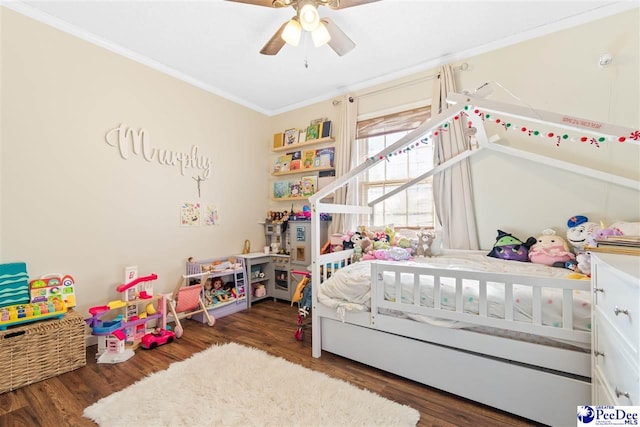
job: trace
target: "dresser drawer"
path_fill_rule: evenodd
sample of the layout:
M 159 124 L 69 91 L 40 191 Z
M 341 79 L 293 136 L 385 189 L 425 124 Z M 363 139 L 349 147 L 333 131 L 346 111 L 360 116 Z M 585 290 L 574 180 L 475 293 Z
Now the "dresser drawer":
M 610 392 L 611 388 L 602 374 L 598 369 L 594 369 L 594 374 L 592 380 L 592 405 L 607 406 L 613 406 L 617 405 L 614 395 Z
M 620 336 L 615 330 L 609 319 L 601 317 L 597 311 L 594 315 L 593 330 L 594 337 L 592 366 L 595 371 L 607 380 L 609 394 L 615 396 L 620 405 L 638 405 L 640 401 L 640 380 L 638 372 L 637 353 L 633 354 L 620 338 Z M 628 397 L 622 393 L 629 393 Z
M 638 280 L 620 272 L 605 263 L 596 263 L 594 271 L 594 308 L 611 320 L 611 322 L 620 333 L 625 341 L 631 346 L 637 355 L 638 349 L 640 333 L 640 296 Z

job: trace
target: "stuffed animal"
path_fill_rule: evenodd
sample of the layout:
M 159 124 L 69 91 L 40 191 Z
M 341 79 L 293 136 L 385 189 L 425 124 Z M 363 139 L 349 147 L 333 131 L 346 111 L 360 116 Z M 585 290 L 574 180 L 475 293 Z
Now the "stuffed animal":
M 572 264 L 572 260 L 566 263 L 566 267 L 583 274 L 587 275 L 591 275 L 590 254 L 584 250 L 586 245 L 593 240 L 595 234 L 601 229 L 600 225 L 594 222 L 590 222 L 586 216 L 578 215 L 570 218 L 567 223 L 568 228 L 567 233 L 567 239 L 569 243 L 573 248 L 576 255 L 576 259 Z
M 610 229 L 616 229 L 620 231 L 621 235 L 634 236 L 640 236 L 640 222 L 633 222 L 619 221 L 614 223 L 609 226 Z
M 408 260 L 411 258 L 411 251 L 407 249 L 402 248 L 398 246 L 394 246 L 386 250 L 386 259 L 395 261 Z
M 533 237 L 529 237 L 526 242 L 524 242 L 512 235 L 501 230 L 497 230 L 498 234 L 494 245 L 488 256 L 506 260 L 512 260 L 524 262 L 529 262 L 528 251 L 531 246 L 538 241 Z
M 362 261 L 363 256 L 362 247 L 359 245 L 357 245 L 353 247 L 354 251 L 352 254 L 351 261 L 353 263 L 357 262 Z
M 556 235 L 555 231 L 551 229 L 544 229 L 542 235 L 537 238 L 537 242 L 529 248 L 528 256 L 531 262 L 550 266 L 565 267 L 567 261 L 575 260 L 575 255 L 569 249 L 568 243 L 563 237 Z
M 572 246 L 576 254 L 581 253 L 585 251 L 584 246 L 588 243 L 588 239 L 599 230 L 601 229 L 600 225 L 594 222 L 590 222 L 586 216 L 579 215 L 569 218 L 567 223 L 568 229 L 566 235 L 568 243 Z
M 356 233 L 352 232 L 347 232 L 343 237 L 343 243 L 342 245 L 345 250 L 348 249 L 353 249 L 354 245 L 352 240 L 352 236 Z
M 587 244 L 590 246 L 597 246 L 597 241 L 606 239 L 609 236 L 618 236 L 623 235 L 622 231 L 618 228 L 600 228 L 599 230 L 587 237 Z
M 416 257 L 429 257 L 433 256 L 431 249 L 431 246 L 435 236 L 433 232 L 421 230 L 417 233 L 418 245 L 416 249 Z

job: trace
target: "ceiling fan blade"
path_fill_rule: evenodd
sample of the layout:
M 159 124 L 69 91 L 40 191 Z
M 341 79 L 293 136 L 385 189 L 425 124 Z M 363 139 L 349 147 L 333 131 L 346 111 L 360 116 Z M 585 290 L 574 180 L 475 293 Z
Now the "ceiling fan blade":
M 288 22 L 287 21 L 281 25 L 281 26 L 271 38 L 264 46 L 260 51 L 261 54 L 266 55 L 276 55 L 281 49 L 285 45 L 285 41 L 281 37 L 283 31 Z
M 331 39 L 328 43 L 331 48 L 340 56 L 344 55 L 351 51 L 355 46 L 355 44 L 334 22 L 327 18 L 322 18 L 321 20 L 325 25 L 331 37 Z
M 273 7 L 272 0 L 226 0 L 232 2 L 243 3 L 253 5 L 269 7 Z
M 369 3 L 380 1 L 381 0 L 318 0 L 318 4 L 324 4 L 328 7 L 335 10 L 339 9 L 343 9 L 351 7 L 363 5 Z

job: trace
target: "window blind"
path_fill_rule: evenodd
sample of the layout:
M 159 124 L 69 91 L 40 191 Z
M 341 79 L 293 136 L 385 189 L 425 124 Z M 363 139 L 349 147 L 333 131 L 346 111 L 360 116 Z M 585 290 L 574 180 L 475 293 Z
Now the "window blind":
M 357 122 L 356 139 L 361 139 L 393 133 L 412 130 L 416 128 L 430 117 L 431 106 L 426 106 L 417 108 L 361 121 Z

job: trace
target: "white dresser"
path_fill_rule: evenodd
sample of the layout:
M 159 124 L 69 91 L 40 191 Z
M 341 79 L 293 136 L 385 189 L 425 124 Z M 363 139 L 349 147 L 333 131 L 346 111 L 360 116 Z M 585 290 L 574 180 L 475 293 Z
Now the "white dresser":
M 640 361 L 640 257 L 634 256 L 592 252 L 592 284 L 594 299 L 592 315 L 592 405 L 640 405 L 640 383 L 639 379 Z

